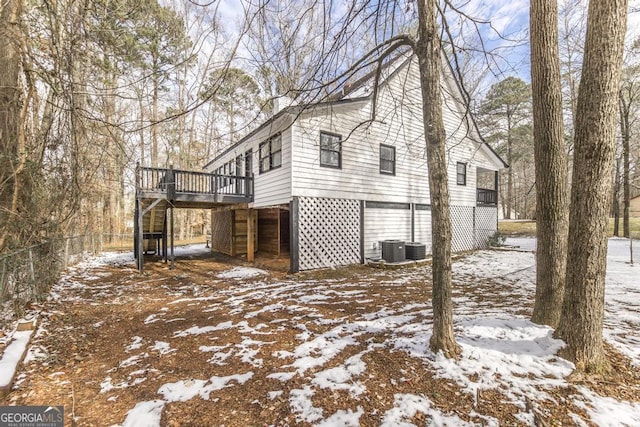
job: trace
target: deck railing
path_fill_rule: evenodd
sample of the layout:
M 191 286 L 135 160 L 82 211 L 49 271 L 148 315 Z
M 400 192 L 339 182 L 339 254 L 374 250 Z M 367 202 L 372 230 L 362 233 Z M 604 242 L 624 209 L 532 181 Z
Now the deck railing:
M 477 204 L 486 205 L 497 205 L 498 201 L 498 194 L 497 190 L 487 189 L 481 188 L 477 188 Z
M 224 175 L 212 173 L 190 171 L 175 169 L 142 167 L 137 166 L 137 190 L 168 192 L 167 196 L 170 200 L 178 193 L 222 195 L 234 195 L 248 197 L 253 197 L 253 176 Z

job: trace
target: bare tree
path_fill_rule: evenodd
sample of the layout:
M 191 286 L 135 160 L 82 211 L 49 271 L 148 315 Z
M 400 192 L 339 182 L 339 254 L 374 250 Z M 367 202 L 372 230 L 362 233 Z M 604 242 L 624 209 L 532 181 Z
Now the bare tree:
M 455 357 L 461 353 L 453 332 L 453 314 L 451 272 L 451 230 L 445 135 L 442 111 L 442 87 L 441 74 L 444 60 L 443 48 L 440 33 L 445 30 L 438 25 L 439 19 L 444 17 L 435 0 L 418 0 L 417 5 L 417 35 L 396 32 L 407 27 L 392 25 L 401 9 L 391 2 L 353 2 L 346 6 L 347 13 L 336 23 L 331 21 L 331 15 L 326 15 L 323 22 L 323 40 L 313 60 L 308 62 L 314 68 L 305 72 L 303 81 L 296 81 L 301 75 L 288 72 L 282 73 L 293 80 L 283 79 L 276 91 L 283 89 L 296 96 L 299 104 L 315 102 L 325 98 L 337 90 L 346 82 L 357 79 L 367 72 L 373 72 L 373 103 L 371 120 L 359 126 L 365 126 L 376 120 L 376 99 L 381 70 L 385 63 L 404 48 L 410 47 L 418 59 L 422 99 L 422 111 L 424 119 L 424 135 L 426 147 L 432 211 L 433 265 L 432 285 L 433 291 L 434 329 L 430 345 L 434 352 L 442 351 L 446 357 Z M 359 34 L 365 34 L 363 28 L 377 34 L 372 39 L 377 42 L 372 49 L 359 55 L 360 59 L 351 66 L 344 67 L 344 47 L 354 42 L 353 29 Z M 296 40 L 287 36 L 275 51 L 267 49 L 268 54 L 260 53 L 270 58 L 286 57 L 292 53 L 288 45 Z M 296 20 L 289 17 L 287 22 L 293 22 L 292 34 L 296 34 Z M 384 26 L 384 31 L 378 32 L 377 24 Z M 292 63 L 287 62 L 282 67 L 285 71 Z M 286 87 L 293 83 L 297 86 Z
M 623 236 L 629 238 L 630 236 L 630 221 L 629 217 L 630 211 L 631 183 L 630 171 L 631 167 L 631 163 L 630 156 L 631 148 L 632 126 L 634 121 L 633 112 L 634 108 L 640 99 L 640 82 L 638 81 L 640 74 L 640 66 L 629 66 L 624 71 L 623 78 L 619 94 L 619 121 L 622 146 L 622 177 L 621 177 L 623 193 Z M 613 203 L 618 204 L 617 198 Z
M 546 324 L 555 327 L 559 321 L 564 291 L 564 280 L 566 268 L 568 219 L 567 174 L 566 152 L 564 147 L 562 102 L 558 42 L 557 5 L 556 0 L 531 0 L 530 9 L 531 65 L 533 101 L 533 118 L 535 153 L 536 189 L 537 194 L 536 205 L 537 242 L 536 261 L 536 296 L 532 319 L 536 323 Z
M 603 328 L 605 275 L 606 268 L 608 215 L 611 197 L 611 181 L 615 140 L 617 106 L 627 14 L 627 0 L 616 0 L 607 2 L 590 2 L 589 6 L 582 73 L 576 110 L 575 149 L 569 230 L 569 247 L 565 295 L 556 335 L 568 344 L 562 351 L 562 355 L 575 363 L 578 370 L 590 372 L 602 372 L 608 368 L 604 353 L 602 332 Z
M 434 317 L 433 334 L 430 341 L 430 347 L 434 352 L 441 351 L 448 357 L 457 357 L 461 351 L 455 340 L 453 329 L 453 313 L 451 271 L 451 228 L 444 125 L 442 113 L 442 98 L 440 86 L 441 66 L 442 66 L 441 45 L 437 22 L 437 0 L 418 0 L 418 38 L 415 49 L 419 61 L 425 136 L 429 174 L 429 184 L 432 209 L 433 263 L 432 269 L 433 287 L 432 293 Z
M 24 133 L 23 92 L 21 86 L 21 67 L 22 57 L 19 44 L 22 37 L 20 29 L 22 14 L 22 0 L 10 0 L 3 4 L 0 10 L 0 37 L 3 41 L 0 46 L 0 102 L 0 252 L 5 248 L 11 224 L 19 217 L 19 205 L 21 201 L 21 177 L 25 162 L 24 153 Z
M 580 72 L 582 61 L 586 23 L 586 2 L 570 0 L 556 0 L 559 4 L 558 11 L 559 32 L 558 32 L 561 80 L 565 110 L 564 118 L 565 128 L 569 151 L 573 150 L 573 135 L 578 95 L 578 87 L 580 80 Z

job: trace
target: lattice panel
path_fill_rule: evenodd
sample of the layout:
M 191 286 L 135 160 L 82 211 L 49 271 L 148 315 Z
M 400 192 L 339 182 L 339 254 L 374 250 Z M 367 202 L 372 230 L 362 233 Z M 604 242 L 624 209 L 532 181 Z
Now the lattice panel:
M 474 208 L 467 206 L 451 206 L 452 246 L 452 251 L 454 252 L 471 250 L 475 248 L 474 227 Z
M 360 263 L 360 202 L 355 200 L 316 198 L 299 198 L 299 234 L 298 238 L 299 270 L 305 270 Z
M 475 221 L 475 233 L 476 247 L 481 248 L 486 248 L 488 239 L 496 233 L 497 229 L 497 207 L 477 207 L 475 213 L 476 218 Z

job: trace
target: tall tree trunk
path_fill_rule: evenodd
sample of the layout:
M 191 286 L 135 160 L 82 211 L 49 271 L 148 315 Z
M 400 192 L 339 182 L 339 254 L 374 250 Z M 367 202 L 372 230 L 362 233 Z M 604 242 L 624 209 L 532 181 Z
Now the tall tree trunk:
M 513 197 L 513 169 L 512 148 L 511 123 L 508 117 L 507 132 L 507 162 L 510 166 L 507 170 L 507 208 L 506 215 L 507 219 L 512 219 Z
M 429 178 L 430 197 L 432 208 L 433 264 L 432 271 L 433 288 L 432 292 L 433 310 L 433 334 L 430 341 L 430 349 L 435 352 L 442 351 L 446 357 L 457 357 L 461 351 L 455 340 L 453 329 L 453 313 L 451 271 L 451 230 L 446 153 L 440 80 L 441 65 L 440 42 L 436 19 L 437 0 L 418 0 L 418 16 L 419 24 L 416 51 L 419 62 L 425 137 Z
M 613 0 L 605 2 L 591 1 L 589 5 L 584 57 L 577 109 L 575 136 L 575 151 L 569 232 L 569 248 L 565 296 L 556 336 L 564 340 L 567 345 L 562 351 L 562 355 L 575 363 L 578 370 L 589 372 L 602 372 L 608 368 L 604 353 L 602 332 L 604 312 L 604 296 L 606 267 L 608 215 L 611 199 L 611 181 L 615 143 L 617 105 L 628 4 L 627 0 Z
M 620 159 L 619 156 L 616 160 L 614 175 L 615 174 L 612 205 L 612 214 L 614 218 L 613 232 L 613 236 L 619 237 L 620 215 L 619 196 L 621 180 L 620 171 Z
M 563 117 L 558 45 L 557 2 L 547 0 L 531 0 L 530 7 L 531 66 L 532 82 L 534 146 L 536 181 L 536 208 L 537 244 L 536 259 L 537 269 L 535 302 L 532 319 L 535 323 L 557 326 L 560 316 L 564 291 L 567 251 L 568 216 L 567 167 L 563 136 Z
M 101 232 L 113 236 L 116 232 L 119 216 L 118 194 L 120 186 L 115 183 L 119 183 L 119 166 L 118 162 L 120 150 L 120 142 L 115 137 L 115 130 L 109 128 L 110 124 L 116 122 L 115 115 L 116 110 L 115 95 L 111 89 L 117 80 L 117 76 L 113 72 L 104 75 L 106 93 L 103 97 L 103 111 L 105 122 L 103 132 L 104 142 L 107 152 L 106 161 L 101 162 L 101 166 L 104 170 L 104 176 L 106 181 L 106 185 L 103 197 L 103 224 Z M 103 55 L 102 59 L 105 63 L 109 64 L 109 59 L 107 55 Z
M 139 140 L 140 158 L 140 162 L 141 166 L 145 166 L 145 138 L 144 131 L 145 133 L 144 118 L 144 109 L 143 98 L 144 94 L 143 94 L 142 89 L 138 95 L 138 103 L 139 107 L 138 111 L 140 116 L 139 119 Z
M 22 91 L 20 87 L 21 60 L 20 49 L 17 41 L 21 39 L 20 30 L 20 21 L 22 13 L 22 0 L 7 0 L 0 9 L 0 73 L 0 239 L 0 252 L 5 248 L 10 226 L 14 221 L 17 211 L 18 195 L 20 191 L 21 139 L 21 129 Z
M 621 99 L 620 102 L 620 116 L 623 156 L 623 175 L 622 179 L 623 191 L 623 237 L 630 238 L 630 224 L 629 220 L 630 206 L 630 141 L 631 137 L 630 124 L 631 104 L 633 100 L 630 89 L 628 103 Z
M 152 167 L 159 167 L 159 163 L 158 136 L 157 128 L 158 118 L 158 107 L 159 87 L 159 83 L 157 75 L 158 70 L 154 69 L 153 74 L 152 81 L 153 85 L 152 106 L 151 129 L 151 141 L 152 145 L 151 156 L 151 161 Z

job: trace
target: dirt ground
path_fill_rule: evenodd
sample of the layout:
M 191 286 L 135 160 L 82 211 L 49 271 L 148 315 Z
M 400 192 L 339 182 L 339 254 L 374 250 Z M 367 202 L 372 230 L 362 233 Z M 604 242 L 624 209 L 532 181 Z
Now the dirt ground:
M 163 384 L 192 381 L 252 373 L 249 381 L 238 379 L 206 396 L 172 400 L 163 407 L 161 425 L 222 426 L 311 425 L 297 417 L 290 397 L 311 387 L 311 379 L 317 372 L 340 366 L 355 355 L 366 364 L 366 376 L 360 381 L 366 390 L 356 389 L 355 382 L 345 382 L 342 390 L 314 387 L 313 405 L 328 414 L 361 408 L 360 425 L 380 426 L 382 414 L 394 406 L 394 396 L 405 393 L 425 396 L 443 413 L 457 416 L 462 420 L 483 425 L 490 416 L 503 425 L 525 425 L 513 414 L 530 410 L 538 425 L 575 425 L 574 413 L 592 425 L 583 408 L 575 405 L 571 398 L 577 386 L 587 386 L 602 395 L 640 402 L 640 375 L 624 357 L 608 349 L 616 371 L 606 378 L 573 378 L 569 386 L 545 390 L 554 398 L 515 405 L 506 398 L 504 389 L 484 390 L 473 395 L 450 380 L 439 378 L 428 359 L 413 357 L 404 349 L 390 348 L 384 344 L 392 333 L 392 328 L 366 329 L 337 354 L 326 354 L 319 347 L 310 355 L 322 359 L 322 364 L 303 368 L 285 382 L 273 374 L 295 371 L 293 354 L 300 351 L 301 335 L 332 338 L 331 331 L 344 323 L 375 319 L 374 314 L 389 309 L 425 304 L 429 307 L 413 313 L 428 327 L 431 323 L 429 269 L 376 270 L 365 266 L 288 275 L 286 261 L 259 259 L 256 266 L 270 273 L 241 281 L 235 278 L 221 279 L 217 275 L 243 262 L 209 254 L 178 259 L 174 271 L 157 260 L 147 259 L 145 276 L 140 276 L 133 265 L 103 266 L 89 272 L 74 270 L 65 280 L 68 285 L 55 287 L 52 299 L 36 309 L 41 311 L 41 329 L 32 341 L 32 359 L 23 367 L 15 390 L 6 398 L 5 404 L 65 405 L 66 425 L 107 426 L 123 423 L 128 413 L 137 403 L 161 398 L 158 392 Z M 486 306 L 525 315 L 531 311 L 531 299 L 504 298 L 492 281 L 455 280 L 455 296 L 463 296 L 481 309 Z M 425 415 L 419 411 L 409 421 L 417 425 L 429 424 Z M 282 284 L 307 293 L 307 298 L 282 291 Z M 332 298 L 330 288 L 341 289 Z M 226 321 L 235 327 L 224 328 Z

